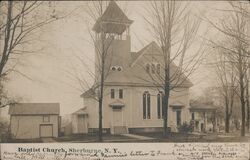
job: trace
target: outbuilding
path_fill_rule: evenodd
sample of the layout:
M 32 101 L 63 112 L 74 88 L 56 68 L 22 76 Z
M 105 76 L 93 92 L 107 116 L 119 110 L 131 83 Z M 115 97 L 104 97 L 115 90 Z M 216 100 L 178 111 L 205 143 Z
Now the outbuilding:
M 59 115 L 60 111 L 60 104 L 58 103 L 20 103 L 10 106 L 9 110 L 10 120 L 10 126 L 12 138 L 17 139 L 31 139 L 47 137 L 58 137 L 60 123 L 60 119 Z

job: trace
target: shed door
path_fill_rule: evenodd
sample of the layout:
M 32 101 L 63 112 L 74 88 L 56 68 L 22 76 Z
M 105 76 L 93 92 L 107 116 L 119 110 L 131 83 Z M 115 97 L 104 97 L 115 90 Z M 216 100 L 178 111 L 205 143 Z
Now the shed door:
M 86 119 L 84 115 L 79 115 L 78 118 L 78 133 L 87 133 L 87 124 Z
M 53 126 L 51 125 L 40 125 L 40 137 L 53 137 Z

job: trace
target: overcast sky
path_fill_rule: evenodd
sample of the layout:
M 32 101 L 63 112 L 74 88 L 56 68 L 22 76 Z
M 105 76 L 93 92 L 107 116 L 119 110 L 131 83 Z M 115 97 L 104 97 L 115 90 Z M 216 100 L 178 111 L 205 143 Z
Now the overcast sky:
M 42 41 L 40 45 L 44 47 L 44 50 L 31 56 L 27 56 L 23 57 L 23 62 L 25 65 L 19 67 L 22 72 L 32 78 L 32 80 L 28 80 L 28 79 L 16 74 L 12 74 L 8 83 L 9 94 L 18 97 L 22 97 L 22 102 L 57 102 L 61 104 L 61 113 L 62 115 L 71 113 L 80 108 L 83 107 L 83 101 L 80 97 L 81 91 L 75 88 L 80 88 L 77 82 L 71 79 L 68 73 L 73 73 L 80 74 L 79 71 L 87 80 L 88 76 L 85 68 L 80 63 L 77 57 L 88 59 L 89 63 L 89 69 L 94 70 L 93 66 L 94 58 L 94 50 L 89 33 L 89 27 L 93 22 L 88 21 L 86 12 L 85 12 L 88 2 L 75 2 L 57 1 L 56 4 L 59 5 L 55 8 L 58 15 L 62 12 L 66 13 L 74 10 L 73 14 L 69 17 L 52 24 L 43 29 L 40 37 Z M 131 26 L 131 35 L 132 51 L 137 51 L 139 50 L 153 40 L 152 37 L 148 31 L 143 18 L 144 13 L 144 9 L 147 3 L 142 1 L 122 1 L 117 3 L 123 8 L 130 19 L 134 20 L 134 22 Z M 211 72 L 205 67 L 201 67 L 198 71 L 190 77 L 190 78 L 194 85 L 191 90 L 192 95 L 197 96 L 205 88 L 211 84 L 211 80 L 209 79 Z M 226 2 L 218 1 L 191 1 L 192 5 L 196 10 L 197 13 L 204 13 L 210 17 L 215 13 L 213 8 L 225 7 Z M 208 29 L 211 36 L 213 34 L 205 22 L 203 23 L 198 34 L 202 37 Z M 209 37 L 209 35 L 204 36 Z

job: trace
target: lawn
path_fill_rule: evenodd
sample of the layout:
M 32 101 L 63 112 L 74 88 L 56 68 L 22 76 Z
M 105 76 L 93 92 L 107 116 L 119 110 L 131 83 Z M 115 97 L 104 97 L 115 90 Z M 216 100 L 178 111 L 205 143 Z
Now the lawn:
M 59 137 L 54 139 L 58 142 L 98 142 L 98 135 L 94 134 L 76 134 L 78 135 L 74 135 Z M 106 142 L 118 142 L 129 141 L 133 140 L 133 139 L 120 135 L 103 134 L 103 141 Z
M 209 134 L 203 135 L 193 134 L 175 133 L 170 133 L 167 137 L 163 137 L 163 135 L 160 131 L 160 133 L 141 133 L 137 135 L 140 135 L 155 138 L 154 142 L 248 142 L 250 139 L 250 137 L 241 137 L 238 135 L 233 136 L 229 137 L 221 137 L 217 134 Z
M 138 133 L 135 135 L 139 135 L 154 138 L 156 139 L 151 140 L 140 140 L 120 135 L 103 134 L 103 142 L 127 142 L 131 143 L 142 142 L 191 142 L 249 142 L 250 140 L 250 139 L 249 135 L 245 137 L 240 137 L 239 134 L 209 134 L 205 135 L 205 134 L 201 135 L 197 134 L 192 134 L 174 133 L 170 133 L 167 137 L 163 137 L 162 132 L 157 132 L 159 133 Z M 66 136 L 55 138 L 53 139 L 57 142 L 62 142 L 81 143 L 98 142 L 98 135 L 94 134 L 77 134 L 79 135 L 74 135 Z M 18 140 L 16 140 L 12 139 L 14 140 L 10 140 L 6 143 L 42 143 L 42 139 Z
M 8 140 L 7 144 L 8 143 L 42 143 L 42 139 L 40 138 L 36 138 L 38 139 L 12 139 Z

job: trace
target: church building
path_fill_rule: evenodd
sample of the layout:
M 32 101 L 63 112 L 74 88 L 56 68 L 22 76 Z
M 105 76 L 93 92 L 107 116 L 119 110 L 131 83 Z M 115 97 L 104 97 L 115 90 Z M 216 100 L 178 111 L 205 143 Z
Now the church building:
M 163 130 L 163 114 L 162 97 L 163 89 L 160 83 L 152 78 L 164 73 L 163 62 L 163 55 L 159 46 L 153 41 L 137 52 L 131 52 L 130 27 L 133 23 L 118 6 L 115 1 L 111 1 L 101 17 L 96 22 L 92 30 L 96 33 L 96 47 L 95 60 L 96 64 L 95 69 L 96 82 L 100 81 L 100 47 L 107 50 L 104 69 L 105 71 L 104 77 L 103 112 L 103 131 L 108 133 L 115 134 L 146 132 L 158 132 Z M 179 126 L 185 122 L 189 123 L 191 119 L 189 101 L 189 88 L 193 85 L 184 75 L 180 77 L 184 81 L 170 93 L 168 112 L 168 125 L 172 132 L 177 132 Z M 99 87 L 97 82 L 97 84 L 81 95 L 84 101 L 84 118 L 80 119 L 85 121 L 88 133 L 98 131 L 99 110 L 97 97 Z M 171 64 L 170 71 L 178 69 L 176 65 Z

